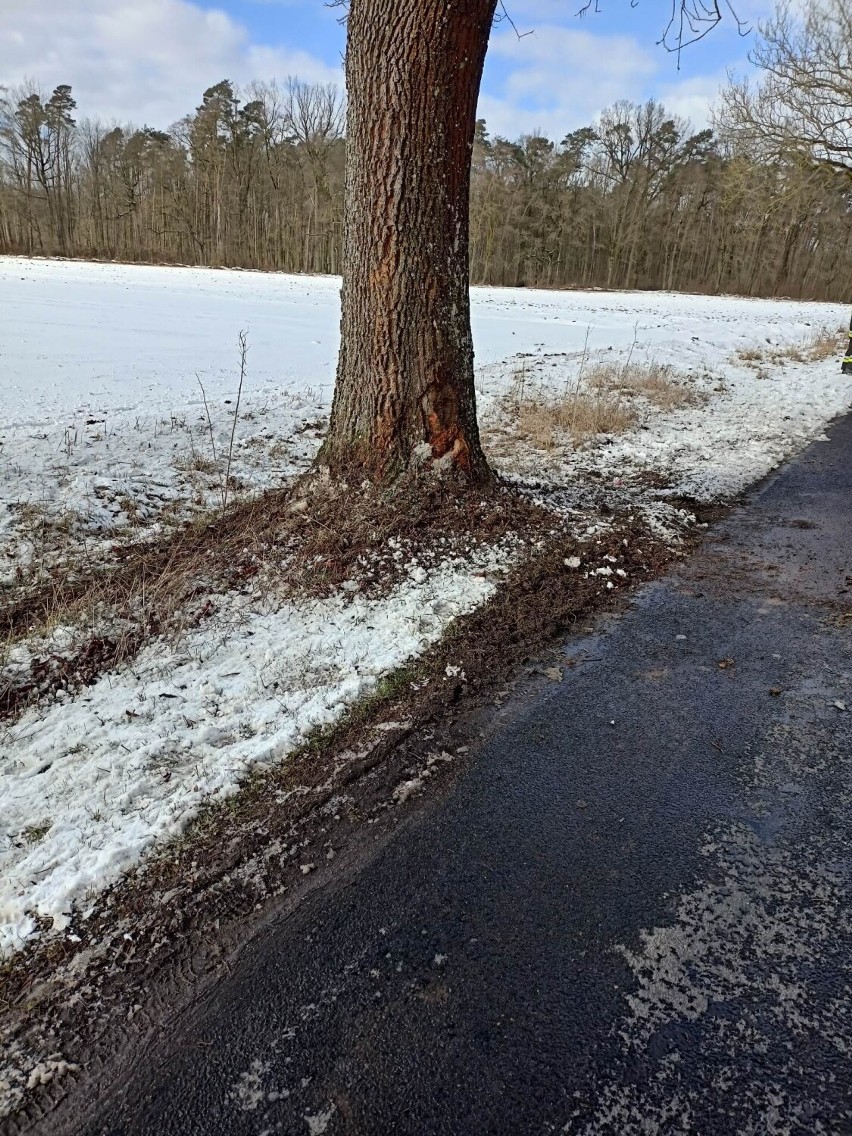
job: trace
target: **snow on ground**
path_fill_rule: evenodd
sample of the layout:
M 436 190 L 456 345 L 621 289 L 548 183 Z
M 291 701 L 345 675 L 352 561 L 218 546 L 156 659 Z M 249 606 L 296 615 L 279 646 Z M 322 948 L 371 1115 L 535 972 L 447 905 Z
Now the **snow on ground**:
M 54 562 L 147 533 L 217 501 L 233 419 L 238 374 L 237 335 L 245 327 L 249 338 L 248 375 L 239 414 L 232 472 L 247 492 L 282 483 L 306 466 L 316 449 L 329 408 L 338 340 L 338 281 L 271 274 L 0 258 L 0 566 L 0 585 L 44 555 Z M 206 797 L 233 793 L 248 768 L 283 758 L 318 724 L 329 723 L 385 674 L 439 639 L 451 619 L 483 602 L 514 555 L 507 546 L 419 568 L 383 600 L 356 594 L 272 604 L 258 597 L 217 597 L 218 613 L 175 644 L 152 643 L 128 666 L 80 692 L 30 709 L 0 737 L 0 953 L 15 950 L 35 934 L 39 916 L 63 931 L 69 914 L 134 863 L 153 843 L 179 831 Z M 852 404 L 852 378 L 839 375 L 839 359 L 815 363 L 778 358 L 759 368 L 733 356 L 757 343 L 772 353 L 847 323 L 841 306 L 652 293 L 562 293 L 480 288 L 472 290 L 478 392 L 485 429 L 497 434 L 505 427 L 506 395 L 522 381 L 545 397 L 564 397 L 577 386 L 581 363 L 650 359 L 674 367 L 701 401 L 667 413 L 643 403 L 635 429 L 574 448 L 563 440 L 547 454 L 501 442 L 497 455 L 501 468 L 523 480 L 565 488 L 594 478 L 615 486 L 652 471 L 668 493 L 709 499 L 738 491 L 821 432 L 828 420 Z M 38 540 L 48 520 L 62 529 L 65 545 Z
M 507 427 L 505 409 L 486 396 L 481 417 L 485 427 L 508 433 L 509 453 L 505 444 L 498 449 L 497 466 L 523 482 L 573 488 L 587 484 L 590 475 L 620 486 L 645 473 L 655 473 L 670 495 L 708 502 L 733 498 L 788 457 L 822 434 L 826 424 L 852 404 L 852 382 L 840 372 L 838 357 L 800 363 L 778 354 L 771 366 L 749 365 L 734 358 L 712 364 L 696 359 L 673 343 L 634 353 L 633 360 L 640 366 L 650 360 L 676 370 L 675 382 L 693 396 L 689 404 L 663 413 L 638 397 L 639 427 L 575 448 L 567 438 L 550 455 L 516 446 Z M 561 356 L 557 361 L 539 357 L 523 361 L 526 398 L 562 392 L 569 402 L 574 393 L 581 356 Z M 486 391 L 501 383 L 504 393 L 519 388 L 507 386 L 504 365 L 496 366 L 482 386 Z M 594 352 L 584 366 L 608 361 L 606 352 Z M 614 359 L 617 367 L 623 366 L 623 359 Z
M 192 819 L 203 799 L 232 795 L 248 769 L 267 766 L 287 755 L 317 727 L 332 724 L 349 705 L 374 687 L 377 681 L 439 638 L 451 619 L 480 605 L 495 588 L 493 577 L 505 569 L 509 554 L 496 551 L 446 562 L 428 575 L 413 565 L 407 580 L 382 600 L 338 594 L 326 600 L 277 604 L 235 595 L 221 600 L 218 616 L 184 638 L 174 652 L 152 643 L 124 672 L 106 675 L 76 698 L 33 709 L 0 736 L 2 821 L 0 840 L 0 956 L 21 947 L 36 930 L 35 916 L 52 919 L 55 930 L 65 930 L 70 913 L 133 865 L 153 842 L 175 835 Z
M 0 582 L 13 583 L 17 569 L 49 558 L 60 562 L 84 544 L 90 557 L 100 543 L 135 538 L 218 500 L 233 421 L 238 377 L 237 333 L 248 330 L 248 374 L 236 426 L 232 476 L 248 491 L 282 483 L 307 466 L 319 443 L 330 405 L 338 343 L 339 283 L 336 279 L 234 271 L 0 258 L 0 367 L 4 396 L 0 417 Z M 852 384 L 833 362 L 772 368 L 769 379 L 732 359 L 737 350 L 757 344 L 778 347 L 799 344 L 823 327 L 835 330 L 848 323 L 848 313 L 838 305 L 655 293 L 552 292 L 476 287 L 471 294 L 480 404 L 486 422 L 520 366 L 533 370 L 554 392 L 572 387 L 587 339 L 588 359 L 650 358 L 689 374 L 711 395 L 708 405 L 671 416 L 655 415 L 611 446 L 590 446 L 576 456 L 563 451 L 566 472 L 662 467 L 682 495 L 711 497 L 737 491 L 815 435 L 852 400 Z M 512 474 L 512 463 L 501 456 L 500 465 Z M 45 516 L 58 524 L 59 533 L 44 524 Z

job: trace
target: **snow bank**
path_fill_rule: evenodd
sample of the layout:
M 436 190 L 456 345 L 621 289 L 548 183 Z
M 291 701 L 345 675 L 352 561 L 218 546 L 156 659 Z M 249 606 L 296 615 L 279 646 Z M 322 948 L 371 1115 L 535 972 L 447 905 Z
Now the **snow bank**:
M 386 675 L 439 639 L 452 619 L 482 603 L 495 588 L 490 576 L 506 567 L 507 556 L 494 552 L 440 566 L 423 579 L 417 570 L 387 598 L 372 600 L 358 595 L 296 604 L 254 606 L 242 595 L 221 600 L 218 614 L 172 649 L 154 642 L 124 672 L 106 675 L 77 697 L 30 711 L 0 737 L 0 955 L 20 948 L 36 930 L 35 915 L 52 919 L 55 930 L 64 930 L 70 911 L 119 877 L 155 842 L 176 834 L 192 819 L 203 800 L 234 794 L 247 770 L 284 759 L 314 728 L 330 724 Z

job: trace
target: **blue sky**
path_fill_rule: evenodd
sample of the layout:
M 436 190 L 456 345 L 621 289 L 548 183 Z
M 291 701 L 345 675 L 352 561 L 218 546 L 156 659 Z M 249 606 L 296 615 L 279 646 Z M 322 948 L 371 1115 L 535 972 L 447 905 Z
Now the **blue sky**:
M 749 37 L 740 35 L 733 17 L 729 17 L 707 37 L 678 56 L 657 45 L 666 27 L 669 9 L 666 0 L 641 0 L 634 8 L 625 0 L 599 0 L 600 11 L 577 15 L 582 0 L 509 0 L 505 7 L 517 29 L 517 34 L 505 20 L 495 28 L 483 78 L 483 113 L 497 132 L 513 134 L 538 127 L 553 134 L 576 127 L 616 98 L 667 97 L 676 109 L 703 126 L 708 104 L 729 68 L 746 71 Z M 297 44 L 328 65 L 336 65 L 344 48 L 345 31 L 340 22 L 341 9 L 326 6 L 319 0 L 230 0 L 217 4 L 202 0 L 206 7 L 220 6 L 246 26 L 257 41 Z M 751 2 L 742 11 L 750 24 L 768 11 L 768 5 Z M 589 61 L 598 59 L 590 77 Z M 569 97 L 577 108 L 569 112 Z
M 321 0 L 227 0 L 217 3 L 212 0 L 201 0 L 201 6 L 209 8 L 222 8 L 247 27 L 257 42 L 294 44 L 330 65 L 339 63 L 345 44 L 345 29 L 340 22 L 342 9 L 329 7 Z
M 339 24 L 340 9 L 327 7 L 321 0 L 73 0 L 33 0 L 17 4 L 0 4 L 0 84 L 14 85 L 29 77 L 49 88 L 61 82 L 72 83 L 81 113 L 165 127 L 198 104 L 203 89 L 226 77 L 238 83 L 297 75 L 311 81 L 342 81 L 341 60 L 346 30 Z M 709 106 L 730 67 L 740 73 L 746 70 L 749 39 L 741 39 L 730 17 L 706 39 L 685 51 L 680 61 L 657 44 L 667 19 L 669 0 L 599 0 L 601 11 L 577 17 L 581 0 L 506 0 L 522 39 L 504 22 L 493 30 L 479 107 L 492 132 L 512 137 L 538 129 L 555 138 L 593 120 L 603 108 L 621 97 L 637 101 L 654 96 L 701 128 L 706 123 Z M 739 13 L 753 22 L 769 13 L 771 0 L 737 0 Z

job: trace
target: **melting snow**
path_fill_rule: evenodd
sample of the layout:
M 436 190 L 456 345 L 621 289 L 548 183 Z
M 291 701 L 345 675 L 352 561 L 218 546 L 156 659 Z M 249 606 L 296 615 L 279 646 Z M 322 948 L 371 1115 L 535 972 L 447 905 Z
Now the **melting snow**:
M 0 795 L 2 823 L 0 850 L 0 954 L 20 948 L 36 930 L 36 916 L 51 918 L 57 931 L 65 928 L 70 910 L 116 879 L 154 843 L 180 832 L 206 798 L 233 795 L 247 770 L 283 759 L 318 726 L 329 725 L 382 677 L 440 638 L 451 619 L 482 604 L 496 586 L 481 574 L 500 567 L 501 554 L 491 552 L 473 561 L 444 564 L 421 582 L 408 581 L 382 599 L 342 597 L 254 608 L 241 596 L 230 596 L 216 615 L 170 650 L 158 641 L 145 648 L 128 669 L 105 675 L 73 700 L 31 709 L 0 738 Z
M 0 582 L 11 581 L 37 550 L 21 536 L 21 506 L 70 516 L 70 539 L 81 543 L 154 530 L 161 519 L 215 502 L 218 473 L 204 471 L 214 441 L 220 456 L 229 436 L 237 376 L 236 333 L 249 329 L 249 372 L 239 417 L 233 471 L 249 491 L 280 484 L 305 467 L 316 450 L 330 403 L 338 339 L 339 281 L 272 274 L 0 258 L 0 366 L 4 396 L 0 429 Z M 37 932 L 38 917 L 51 919 L 58 934 L 72 912 L 138 861 L 153 844 L 179 832 L 205 799 L 233 794 L 247 770 L 285 758 L 314 727 L 332 722 L 381 677 L 440 638 L 450 620 L 482 603 L 494 588 L 481 571 L 506 564 L 509 554 L 494 553 L 415 572 L 384 600 L 351 595 L 265 607 L 231 595 L 211 619 L 172 648 L 152 643 L 131 665 L 76 695 L 29 711 L 0 738 L 0 953 L 16 950 Z M 651 470 L 665 474 L 670 492 L 707 499 L 739 491 L 816 436 L 852 402 L 852 377 L 839 375 L 839 360 L 774 365 L 765 374 L 734 360 L 736 350 L 759 342 L 775 349 L 803 342 L 821 328 L 840 329 L 849 313 L 837 305 L 652 293 L 586 293 L 477 288 L 471 291 L 482 417 L 493 416 L 520 366 L 553 393 L 567 390 L 587 349 L 590 360 L 650 358 L 683 372 L 706 401 L 671 413 L 646 413 L 635 431 L 559 455 L 556 470 L 532 467 L 535 478 L 581 492 L 590 475 L 616 486 L 625 475 Z M 304 1119 L 312 1131 L 327 1120 L 322 1114 Z

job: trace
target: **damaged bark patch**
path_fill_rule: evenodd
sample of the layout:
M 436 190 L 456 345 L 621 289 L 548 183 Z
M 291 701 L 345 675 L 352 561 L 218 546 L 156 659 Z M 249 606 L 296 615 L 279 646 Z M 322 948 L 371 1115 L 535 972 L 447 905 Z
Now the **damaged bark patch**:
M 470 448 L 464 436 L 460 420 L 457 396 L 452 384 L 437 380 L 427 388 L 421 402 L 426 438 L 430 446 L 433 459 L 440 461 L 450 456 L 452 465 L 467 473 L 471 470 Z

